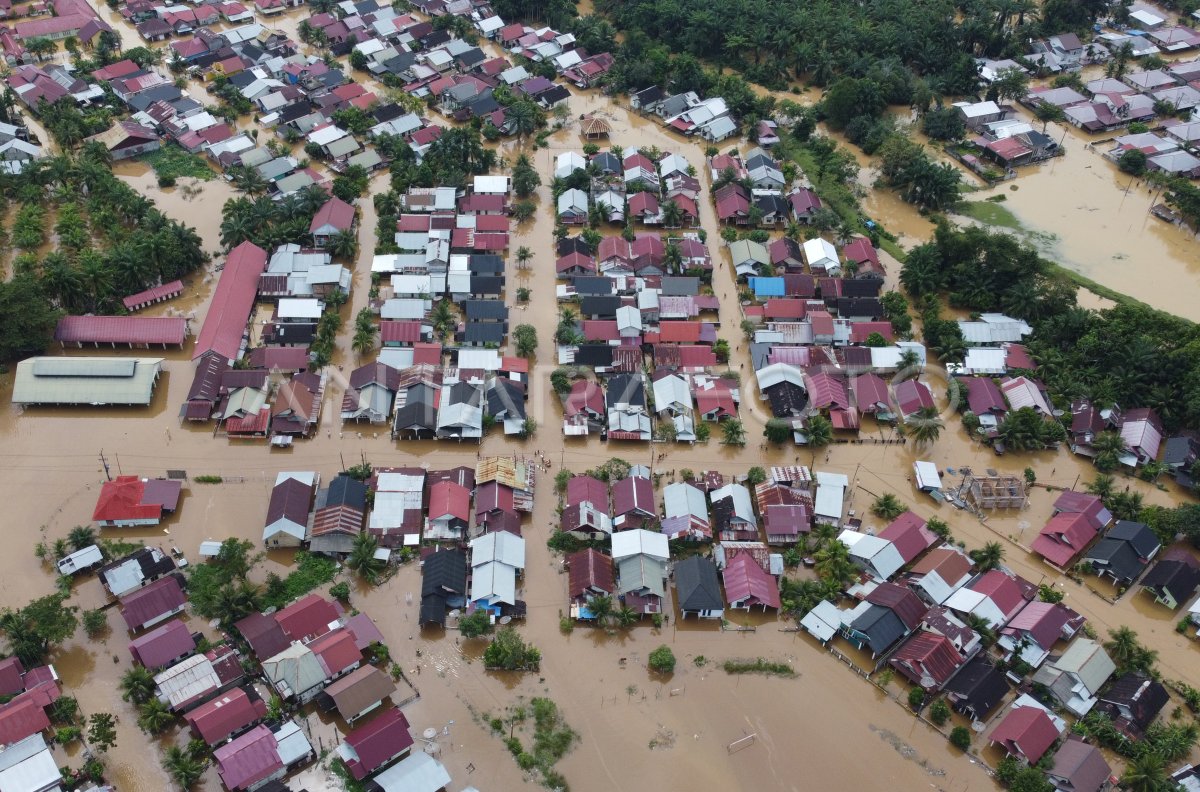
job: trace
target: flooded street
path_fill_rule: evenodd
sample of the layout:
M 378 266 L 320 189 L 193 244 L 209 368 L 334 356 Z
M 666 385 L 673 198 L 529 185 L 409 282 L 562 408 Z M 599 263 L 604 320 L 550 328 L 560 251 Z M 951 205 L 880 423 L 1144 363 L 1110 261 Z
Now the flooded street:
M 530 790 L 541 788 L 521 771 L 483 717 L 535 695 L 552 697 L 582 740 L 558 766 L 575 790 L 990 790 L 996 787 L 979 766 L 906 710 L 899 683 L 889 689 L 894 700 L 862 680 L 786 619 L 735 612 L 729 620 L 755 631 L 722 631 L 716 623 L 679 622 L 608 632 L 581 627 L 564 636 L 558 623 L 567 606 L 566 575 L 545 542 L 558 523 L 552 477 L 562 467 L 578 473 L 616 457 L 653 466 L 664 487 L 684 468 L 741 476 L 752 465 L 802 464 L 850 476 L 849 504 L 869 529 L 884 527 L 868 511 L 874 497 L 891 492 L 923 517 L 939 516 L 970 549 L 998 539 L 1006 544 L 1006 565 L 1036 584 L 1065 578 L 1024 550 L 1050 515 L 1054 487 L 1081 487 L 1096 474 L 1090 464 L 1066 452 L 1000 456 L 969 439 L 952 414 L 940 440 L 928 450 L 873 441 L 893 439 L 892 430 L 864 426 L 860 442 L 818 451 L 759 447 L 769 412 L 757 393 L 735 298 L 736 289 L 705 175 L 700 218 L 715 265 L 713 291 L 721 300 L 719 336 L 731 344 L 730 368 L 742 377 L 741 410 L 748 446 L 601 443 L 598 437 L 564 440 L 561 408 L 550 386 L 558 308 L 555 298 L 553 205 L 549 183 L 555 155 L 584 147 L 577 128 L 580 114 L 599 111 L 612 126 L 611 144 L 680 153 L 701 173 L 706 172 L 703 145 L 676 137 L 610 99 L 593 92 L 570 98 L 571 120 L 541 148 L 511 140 L 498 147 L 509 164 L 524 150 L 542 176 L 534 218 L 514 227 L 505 287 L 511 325 L 534 324 L 541 347 L 532 369 L 528 410 L 541 428 L 530 441 L 507 440 L 496 430 L 479 446 L 426 442 L 392 443 L 385 427 L 340 426 L 339 410 L 349 371 L 373 358 L 350 350 L 352 317 L 367 304 L 377 218 L 369 194 L 360 200 L 353 289 L 330 375 L 318 432 L 287 451 L 213 436 L 212 427 L 181 424 L 177 416 L 192 379 L 191 345 L 164 353 L 164 373 L 149 409 L 19 409 L 11 404 L 12 373 L 0 374 L 0 492 L 7 507 L 7 553 L 0 557 L 0 605 L 14 607 L 55 590 L 52 568 L 35 568 L 34 546 L 89 522 L 107 459 L 113 473 L 152 476 L 183 468 L 189 477 L 179 511 L 160 527 L 104 531 L 104 537 L 178 548 L 195 564 L 200 541 L 239 536 L 258 546 L 274 475 L 281 470 L 317 470 L 326 478 L 362 459 L 376 466 L 418 465 L 432 469 L 475 464 L 477 456 L 546 453 L 553 467 L 540 476 L 534 511 L 525 524 L 527 564 L 521 596 L 529 608 L 521 633 L 543 651 L 540 673 L 515 676 L 486 673 L 479 658 L 483 643 L 416 628 L 421 572 L 411 562 L 378 588 L 353 587 L 351 606 L 372 616 L 421 697 L 404 709 L 416 735 L 427 728 L 448 729 L 439 757 L 454 778 L 449 789 Z M 1070 140 L 1070 154 L 995 189 L 1030 229 L 1057 228 L 1052 247 L 1087 276 L 1182 316 L 1200 317 L 1193 295 L 1200 265 L 1177 230 L 1149 217 L 1144 184 L 1125 195 L 1114 187 L 1121 179 L 1104 160 Z M 158 792 L 172 785 L 136 724 L 136 710 L 120 700 L 119 677 L 131 666 L 125 627 L 116 609 L 108 610 L 110 631 L 94 642 L 80 632 L 52 655 L 67 694 L 78 698 L 84 713 L 118 713 L 118 743 L 108 757 L 109 778 L 121 792 Z M 148 166 L 125 162 L 115 172 L 172 218 L 196 227 L 214 261 L 191 277 L 183 297 L 146 310 L 145 315 L 189 315 L 196 333 L 207 311 L 220 255 L 221 205 L 236 193 L 223 179 L 162 189 Z M 1032 466 L 1039 481 L 1026 510 L 994 513 L 986 523 L 916 491 L 911 481 L 913 460 L 1017 474 Z M 1086 616 L 1098 632 L 1127 623 L 1158 656 L 1164 677 L 1195 680 L 1196 645 L 1174 631 L 1175 615 L 1135 592 L 1112 604 L 1082 586 L 1065 582 L 1066 604 Z M 863 207 L 909 246 L 928 237 L 930 223 L 890 193 L 871 191 Z M 727 675 L 719 666 L 724 660 L 758 657 L 789 664 L 798 672 L 795 679 Z M 669 679 L 648 672 L 647 654 L 665 642 L 679 661 Z M 318 750 L 329 750 L 340 737 L 338 726 L 311 716 L 306 721 Z M 82 576 L 71 601 L 85 610 L 104 603 L 96 578 Z M 1121 479 L 1152 503 L 1171 504 L 1179 491 Z M 275 552 L 260 561 L 252 578 L 287 572 L 291 554 Z M 340 788 L 318 768 L 301 774 L 308 792 Z M 263 22 L 294 32 L 305 9 Z M 137 36 L 101 3 L 99 13 L 127 38 Z M 528 269 L 518 270 L 512 253 L 522 245 L 534 252 Z M 192 616 L 188 627 L 217 639 L 215 628 Z M 370 195 L 388 189 L 385 172 L 372 178 Z M 927 380 L 940 396 L 946 387 L 932 369 Z M 200 789 L 221 788 L 211 768 Z M 899 264 L 888 259 L 888 284 L 895 284 Z M 515 300 L 522 285 L 532 291 L 528 306 Z M 221 484 L 196 483 L 204 475 L 223 477 Z M 142 356 L 145 350 L 104 354 Z

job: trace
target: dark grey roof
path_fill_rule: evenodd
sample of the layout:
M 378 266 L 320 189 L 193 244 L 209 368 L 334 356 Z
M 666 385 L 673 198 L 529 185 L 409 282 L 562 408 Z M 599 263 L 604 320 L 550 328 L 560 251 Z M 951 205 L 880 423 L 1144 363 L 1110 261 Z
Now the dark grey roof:
M 1161 545 L 1157 536 L 1149 527 L 1142 523 L 1124 520 L 1119 520 L 1107 533 L 1106 539 L 1120 540 L 1129 544 L 1141 558 L 1148 559 L 1159 549 Z
M 1200 571 L 1184 562 L 1176 559 L 1162 559 L 1146 576 L 1142 582 L 1145 587 L 1153 589 L 1158 593 L 1169 592 L 1176 603 L 1181 603 L 1192 594 L 1200 583 Z
M 1121 708 L 1128 711 L 1134 724 L 1143 730 L 1152 722 L 1169 700 L 1169 695 L 1162 684 L 1137 672 L 1129 672 L 1117 679 L 1110 688 L 1099 696 L 1102 710 L 1114 719 L 1121 716 Z
M 1196 445 L 1193 439 L 1184 435 L 1178 435 L 1166 439 L 1162 463 L 1169 466 L 1178 466 L 1190 464 L 1196 458 Z
M 775 417 L 792 417 L 797 416 L 801 413 L 808 402 L 807 394 L 804 388 L 794 383 L 783 381 L 764 389 L 764 394 L 771 405 L 772 413 Z
M 580 236 L 568 236 L 558 240 L 556 244 L 557 256 L 562 257 L 576 252 L 586 255 L 592 255 L 593 251 L 591 246 Z
M 1132 581 L 1141 571 L 1145 565 L 1131 545 L 1119 539 L 1104 538 L 1087 552 L 1085 560 L 1091 562 L 1098 572 L 1106 571 L 1119 581 Z
M 837 307 L 838 315 L 842 317 L 853 316 L 868 316 L 874 318 L 883 317 L 882 305 L 879 299 L 871 298 L 839 297 L 837 301 Z
M 644 407 L 646 403 L 646 391 L 644 379 L 640 375 L 628 374 L 618 374 L 609 378 L 606 390 L 606 406 L 611 407 L 618 403 L 622 403 Z
M 472 344 L 494 344 L 498 345 L 502 343 L 505 335 L 505 325 L 497 322 L 486 322 L 468 321 L 463 333 L 463 341 Z
M 324 506 L 336 506 L 343 505 L 365 512 L 367 487 L 363 482 L 354 479 L 347 475 L 339 475 L 334 477 L 329 486 L 324 501 Z
M 723 601 L 716 567 L 710 559 L 699 556 L 691 556 L 675 565 L 674 573 L 679 607 L 684 611 L 723 610 Z
M 499 276 L 491 276 L 473 275 L 470 280 L 470 294 L 491 294 L 498 295 L 503 292 L 504 278 Z
M 1008 693 L 1009 687 L 1002 672 L 980 657 L 972 660 L 963 667 L 947 684 L 944 689 L 947 693 L 952 693 L 961 698 L 955 706 L 961 710 L 969 710 L 977 719 L 984 720 L 1004 697 Z
M 623 173 L 623 165 L 621 160 L 613 153 L 609 151 L 604 151 L 596 154 L 592 159 L 592 161 L 602 173 Z
M 470 382 L 460 381 L 450 387 L 448 396 L 444 398 L 444 404 L 468 404 L 472 406 L 482 406 L 482 392 L 480 388 Z
M 699 294 L 699 278 L 688 276 L 668 276 L 662 278 L 660 282 L 660 288 L 662 296 L 695 296 Z
M 880 280 L 872 278 L 843 279 L 841 286 L 843 296 L 848 297 L 877 297 L 881 291 L 882 283 Z
M 494 300 L 473 299 L 465 301 L 465 312 L 468 321 L 485 320 L 498 320 L 502 321 L 508 319 L 508 308 L 502 301 Z
M 638 91 L 634 94 L 638 99 L 642 106 L 656 102 L 660 100 L 666 96 L 665 91 L 660 87 L 656 85 Z
M 586 318 L 597 317 L 603 319 L 611 319 L 616 317 L 616 311 L 621 305 L 621 299 L 615 296 L 589 296 L 582 299 L 580 307 L 580 315 Z
M 609 296 L 613 295 L 614 281 L 606 276 L 577 276 L 572 280 L 577 294 L 583 296 Z
M 583 344 L 578 347 L 574 359 L 574 364 L 582 366 L 589 366 L 594 368 L 611 367 L 613 363 L 613 347 L 606 344 Z
M 851 624 L 851 629 L 865 636 L 867 645 L 874 655 L 878 655 L 889 648 L 905 635 L 907 631 L 904 624 L 890 608 L 873 604 Z
M 504 272 L 504 261 L 500 256 L 493 254 L 474 254 L 469 256 L 468 261 L 468 271 L 475 275 L 490 275 Z
M 466 592 L 467 564 L 465 554 L 460 550 L 455 549 L 432 553 L 425 558 L 422 564 L 422 597 L 419 615 L 419 623 L 444 625 L 448 600 L 462 597 Z
M 524 419 L 526 415 L 525 403 L 526 393 L 521 385 L 503 377 L 498 377 L 493 382 L 492 386 L 487 393 L 487 411 L 489 415 L 511 419 Z
M 405 404 L 397 409 L 394 420 L 394 426 L 397 431 L 416 429 L 423 429 L 431 432 L 435 430 L 437 422 L 437 390 L 425 385 L 416 385 L 407 390 Z
M 755 205 L 765 214 L 787 215 L 790 211 L 790 206 L 780 195 L 774 194 L 765 194 L 755 196 Z

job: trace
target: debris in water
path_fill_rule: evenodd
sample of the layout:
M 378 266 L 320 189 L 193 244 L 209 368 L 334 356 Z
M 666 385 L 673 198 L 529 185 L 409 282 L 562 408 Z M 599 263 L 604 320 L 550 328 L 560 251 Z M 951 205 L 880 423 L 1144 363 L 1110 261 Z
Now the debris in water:
M 929 764 L 928 760 L 920 756 L 914 747 L 905 742 L 890 730 L 878 727 L 873 724 L 869 726 L 870 730 L 878 734 L 882 740 L 888 743 L 904 758 L 915 763 L 931 776 L 945 776 L 945 771 Z

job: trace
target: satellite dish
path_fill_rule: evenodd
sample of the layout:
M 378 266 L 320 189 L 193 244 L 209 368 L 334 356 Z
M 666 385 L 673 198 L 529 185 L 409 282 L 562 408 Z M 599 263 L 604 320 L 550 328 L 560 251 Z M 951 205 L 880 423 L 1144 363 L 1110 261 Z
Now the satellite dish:
M 433 740 L 437 735 L 438 731 L 435 727 L 430 727 L 425 729 L 422 733 L 423 739 L 428 740 Z
M 977 733 L 981 733 L 985 730 L 986 726 L 982 721 L 974 720 L 971 724 L 971 729 Z
M 505 625 L 509 624 L 512 620 L 513 617 L 505 615 L 500 620 L 500 624 Z
M 920 683 L 921 687 L 927 690 L 931 689 L 935 687 L 935 681 L 932 677 L 927 674 L 921 676 Z

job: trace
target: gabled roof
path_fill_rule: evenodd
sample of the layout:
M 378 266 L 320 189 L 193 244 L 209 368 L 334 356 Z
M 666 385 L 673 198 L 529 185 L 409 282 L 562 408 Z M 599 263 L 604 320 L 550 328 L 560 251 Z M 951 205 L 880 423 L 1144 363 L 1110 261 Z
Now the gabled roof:
M 233 790 L 246 789 L 266 779 L 283 768 L 275 735 L 264 725 L 260 725 L 231 742 L 216 749 L 214 753 L 218 774 L 226 788 Z
M 726 566 L 722 575 L 728 601 L 732 603 L 751 598 L 754 605 L 764 605 L 775 608 L 780 608 L 780 597 L 776 580 L 759 565 L 752 555 L 745 553 L 738 553 Z
M 926 521 L 911 511 L 906 511 L 894 520 L 879 534 L 880 538 L 889 541 L 895 546 L 904 562 L 909 563 L 937 541 L 937 536 L 928 530 Z
M 347 767 L 354 778 L 359 781 L 384 766 L 394 757 L 410 749 L 414 743 L 407 718 L 398 708 L 390 708 L 365 724 L 347 732 L 344 744 L 351 749 L 352 757 L 346 760 Z
M 310 224 L 310 233 L 316 233 L 320 231 L 348 231 L 353 225 L 355 210 L 353 206 L 336 197 L 331 197 L 316 212 Z
M 888 609 L 895 613 L 907 630 L 911 631 L 918 626 L 928 609 L 926 605 L 908 588 L 893 583 L 887 582 L 879 585 L 868 595 L 866 601 Z
M 569 573 L 569 597 L 578 598 L 598 590 L 610 594 L 614 591 L 613 563 L 611 558 L 590 547 L 565 557 Z
M 195 642 L 186 624 L 180 620 L 175 619 L 133 640 L 128 646 L 133 658 L 148 669 L 153 670 L 163 667 L 169 662 L 195 649 Z
M 148 623 L 180 609 L 187 601 L 177 578 L 173 575 L 158 580 L 122 598 L 120 602 L 121 613 L 129 628 L 135 631 Z
M 963 664 L 964 658 L 949 639 L 939 634 L 921 631 L 915 634 L 892 654 L 889 663 L 916 684 L 927 689 L 940 689 Z
M 185 714 L 185 718 L 193 730 L 209 745 L 213 745 L 224 740 L 234 733 L 265 717 L 267 708 L 265 702 L 250 688 L 248 693 L 246 689 L 236 688 L 208 702 Z
M 1047 772 L 1050 777 L 1067 782 L 1064 788 L 1074 792 L 1099 792 L 1113 771 L 1098 749 L 1079 738 L 1072 736 L 1065 741 L 1055 753 L 1052 766 Z
M 991 734 L 990 740 L 998 744 L 1011 754 L 1022 757 L 1031 763 L 1036 763 L 1045 753 L 1058 737 L 1059 733 L 1057 728 L 1045 711 L 1037 707 L 1021 706 L 1013 709 L 1005 716 Z
M 339 615 L 334 605 L 317 594 L 309 594 L 275 613 L 274 619 L 289 639 L 293 641 L 306 641 L 326 633 L 331 629 L 331 625 L 338 621 Z
M 994 708 L 1010 690 L 1004 674 L 992 665 L 983 657 L 977 657 L 966 664 L 943 689 L 947 692 L 959 697 L 960 706 L 972 708 L 977 719 L 985 720 Z
M 1009 622 L 1002 632 L 1017 639 L 1027 637 L 1038 646 L 1048 651 L 1062 635 L 1063 628 L 1071 618 L 1066 609 L 1059 605 L 1035 600 L 1027 603 Z
M 340 715 L 345 719 L 351 719 L 391 695 L 397 689 L 390 676 L 372 665 L 362 665 L 344 677 L 330 684 L 324 691 L 331 698 Z
M 723 602 L 716 568 L 710 559 L 697 556 L 691 556 L 675 565 L 674 573 L 679 607 L 685 611 L 700 611 L 723 610 Z
M 1084 514 L 1061 512 L 1051 517 L 1032 544 L 1031 549 L 1058 567 L 1063 568 L 1069 567 L 1098 533 Z

